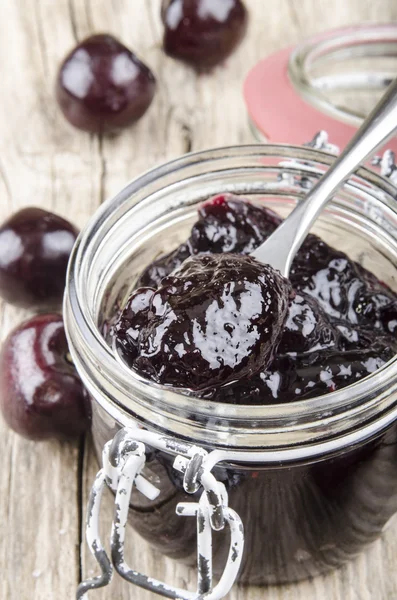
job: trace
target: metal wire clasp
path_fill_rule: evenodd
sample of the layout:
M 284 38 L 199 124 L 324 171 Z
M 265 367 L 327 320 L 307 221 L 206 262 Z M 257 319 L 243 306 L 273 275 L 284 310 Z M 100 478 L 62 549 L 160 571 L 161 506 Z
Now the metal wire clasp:
M 378 156 L 374 157 L 372 161 L 372 165 L 380 168 L 381 175 L 389 179 L 395 185 L 397 185 L 397 169 L 396 158 L 395 153 L 391 150 L 386 150 L 382 156 Z
M 279 162 L 279 166 L 283 168 L 283 170 L 279 176 L 279 180 L 283 185 L 285 187 L 293 187 L 298 186 L 307 191 L 313 187 L 314 183 L 313 179 L 305 175 L 298 174 L 295 172 L 301 170 L 302 166 L 308 173 L 312 172 L 318 179 L 318 170 L 310 164 L 307 160 L 288 159 Z M 313 138 L 308 142 L 303 144 L 304 147 L 311 148 L 315 150 L 319 150 L 337 156 L 341 152 L 338 146 L 329 142 L 329 137 L 327 131 L 321 130 L 315 134 Z
M 211 456 L 202 448 L 187 444 L 179 444 L 173 440 L 138 428 L 119 430 L 113 440 L 105 445 L 102 456 L 103 466 L 97 475 L 91 491 L 87 512 L 86 535 L 88 545 L 101 569 L 101 575 L 80 583 L 76 596 L 77 600 L 85 599 L 89 591 L 110 584 L 114 568 L 120 576 L 129 582 L 165 597 L 177 600 L 219 600 L 225 596 L 234 584 L 241 562 L 244 543 L 242 522 L 236 512 L 229 508 L 227 492 L 223 484 L 216 480 L 211 471 L 215 461 L 208 461 L 210 466 L 206 467 L 207 458 Z M 203 488 L 199 501 L 179 503 L 176 508 L 177 514 L 184 517 L 195 516 L 197 521 L 197 557 L 198 575 L 196 592 L 179 589 L 135 571 L 127 564 L 124 554 L 124 546 L 130 499 L 133 487 L 150 499 L 155 499 L 161 491 L 141 475 L 146 459 L 145 444 L 163 451 L 173 451 L 176 455 L 173 467 L 184 474 L 184 490 L 191 494 Z M 103 490 L 107 484 L 115 493 L 115 512 L 111 535 L 111 560 L 107 555 L 99 535 L 100 506 Z M 222 530 L 227 525 L 230 531 L 230 541 L 228 557 L 224 571 L 218 583 L 213 588 L 212 565 L 212 531 Z

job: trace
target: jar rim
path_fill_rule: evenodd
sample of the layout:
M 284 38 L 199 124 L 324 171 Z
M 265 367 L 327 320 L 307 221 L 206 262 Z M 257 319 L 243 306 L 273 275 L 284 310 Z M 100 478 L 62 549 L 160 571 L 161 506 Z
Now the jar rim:
M 292 50 L 288 62 L 288 76 L 298 93 L 312 106 L 337 120 L 359 128 L 364 118 L 352 112 L 334 104 L 327 98 L 323 91 L 333 83 L 339 85 L 336 77 L 334 76 L 321 83 L 310 77 L 309 72 L 310 67 L 317 61 L 338 52 L 343 52 L 345 59 L 348 51 L 360 58 L 365 57 L 381 56 L 374 46 L 381 44 L 387 45 L 394 48 L 394 53 L 397 54 L 397 22 L 383 23 L 368 23 L 360 24 L 329 30 L 306 39 Z M 395 77 L 397 73 L 385 72 L 376 72 L 356 73 L 354 78 L 350 72 L 348 79 L 342 75 L 341 82 L 347 81 L 350 89 L 384 89 Z
M 307 400 L 296 401 L 286 404 L 248 405 L 227 404 L 193 398 L 179 391 L 169 389 L 146 380 L 137 373 L 121 365 L 106 342 L 92 316 L 84 305 L 88 248 L 99 248 L 116 209 L 124 204 L 136 193 L 145 189 L 171 172 L 180 172 L 199 163 L 249 156 L 274 157 L 287 157 L 319 163 L 328 168 L 334 158 L 325 152 L 298 146 L 253 144 L 219 148 L 189 154 L 168 162 L 145 173 L 131 182 L 113 198 L 104 203 L 92 218 L 79 237 L 70 259 L 64 307 L 65 325 L 73 360 L 89 392 L 123 424 L 128 423 L 129 415 L 133 414 L 148 424 L 155 423 L 168 432 L 177 432 L 180 436 L 199 439 L 203 437 L 213 444 L 240 447 L 264 446 L 263 435 L 268 434 L 270 445 L 311 443 L 316 439 L 325 438 L 329 435 L 341 435 L 341 427 L 349 416 L 349 426 L 379 416 L 379 406 L 382 402 L 382 415 L 392 411 L 397 413 L 397 356 L 373 374 L 345 388 Z M 384 197 L 381 201 L 397 215 L 397 205 L 390 200 L 397 195 L 397 189 L 391 182 L 369 169 L 361 167 L 355 177 L 381 191 Z M 131 402 L 126 402 L 125 393 Z M 119 385 L 114 387 L 115 379 Z M 369 398 L 363 403 L 363 397 Z M 279 435 L 282 430 L 284 437 Z

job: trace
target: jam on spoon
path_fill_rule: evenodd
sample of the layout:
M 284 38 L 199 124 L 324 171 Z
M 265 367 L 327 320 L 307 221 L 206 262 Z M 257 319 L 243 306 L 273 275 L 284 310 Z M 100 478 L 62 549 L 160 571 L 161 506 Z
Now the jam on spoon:
M 150 288 L 140 288 L 133 293 L 115 326 L 116 343 L 125 361 L 143 374 L 158 383 L 199 390 L 231 382 L 245 377 L 272 362 L 285 323 L 291 288 L 289 282 L 270 267 L 262 265 L 250 257 L 234 254 L 206 255 L 190 257 L 179 268 L 163 279 L 157 290 Z

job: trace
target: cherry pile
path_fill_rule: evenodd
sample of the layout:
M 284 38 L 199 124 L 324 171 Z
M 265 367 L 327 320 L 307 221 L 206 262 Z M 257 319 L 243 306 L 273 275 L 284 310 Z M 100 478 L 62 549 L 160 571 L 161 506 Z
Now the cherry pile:
M 397 353 L 397 296 L 371 273 L 314 235 L 309 235 L 295 259 L 290 276 L 292 288 L 286 287 L 286 280 L 272 277 L 271 311 L 275 319 L 271 328 L 267 321 L 257 320 L 262 309 L 254 308 L 258 296 L 266 297 L 266 290 L 254 291 L 249 273 L 253 260 L 246 256 L 268 237 L 281 221 L 280 217 L 265 207 L 256 206 L 234 195 L 222 195 L 209 200 L 199 208 L 198 221 L 193 225 L 189 239 L 172 252 L 159 258 L 146 268 L 111 333 L 126 363 L 139 373 L 160 384 L 189 389 L 198 396 L 221 402 L 249 404 L 264 404 L 306 399 L 345 387 L 376 371 Z M 255 314 L 255 320 L 249 321 L 246 330 L 257 335 L 258 347 L 253 344 L 244 350 L 245 360 L 238 361 L 240 345 L 245 343 L 246 336 L 241 336 L 239 318 Z M 218 271 L 229 257 L 232 268 L 223 278 Z M 240 255 L 239 271 L 233 264 Z M 225 347 L 233 356 L 229 363 Z M 237 313 L 228 309 L 231 301 Z M 245 293 L 244 308 L 240 299 Z M 234 331 L 239 332 L 234 343 Z M 229 294 L 225 303 L 225 289 Z
M 36 439 L 64 435 L 77 435 L 87 428 L 89 421 L 89 409 L 83 387 L 70 361 L 62 319 L 59 314 L 47 314 L 33 318 L 14 329 L 4 343 L 0 357 L 0 406 L 5 419 L 14 430 L 29 438 Z M 139 120 L 149 108 L 155 95 L 156 80 L 151 70 L 135 54 L 112 35 L 102 33 L 88 37 L 71 50 L 59 67 L 56 82 L 56 99 L 65 118 L 75 127 L 93 133 L 113 133 Z M 29 207 L 14 214 L 0 228 L 0 298 L 23 309 L 59 310 L 63 298 L 68 260 L 78 233 L 69 222 L 54 214 L 36 207 Z M 230 55 L 245 34 L 247 13 L 241 0 L 163 0 L 161 11 L 164 27 L 163 47 L 167 54 L 190 64 L 199 70 L 208 70 Z M 263 358 L 273 350 L 259 340 L 251 349 Z M 242 369 L 247 368 L 248 361 L 242 360 Z

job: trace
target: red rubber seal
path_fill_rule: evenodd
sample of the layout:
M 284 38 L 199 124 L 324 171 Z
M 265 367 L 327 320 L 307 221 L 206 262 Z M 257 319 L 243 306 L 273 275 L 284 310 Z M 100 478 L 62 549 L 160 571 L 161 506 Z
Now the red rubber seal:
M 325 130 L 329 135 L 329 141 L 343 149 L 356 131 L 356 127 L 337 120 L 315 108 L 303 99 L 293 85 L 288 75 L 288 64 L 290 55 L 293 48 L 289 47 L 270 56 L 258 63 L 249 73 L 244 83 L 244 96 L 250 118 L 253 124 L 266 139 L 270 142 L 300 145 L 311 140 L 315 134 L 321 130 Z M 395 138 L 386 145 L 385 149 L 390 149 L 397 153 L 397 142 Z

